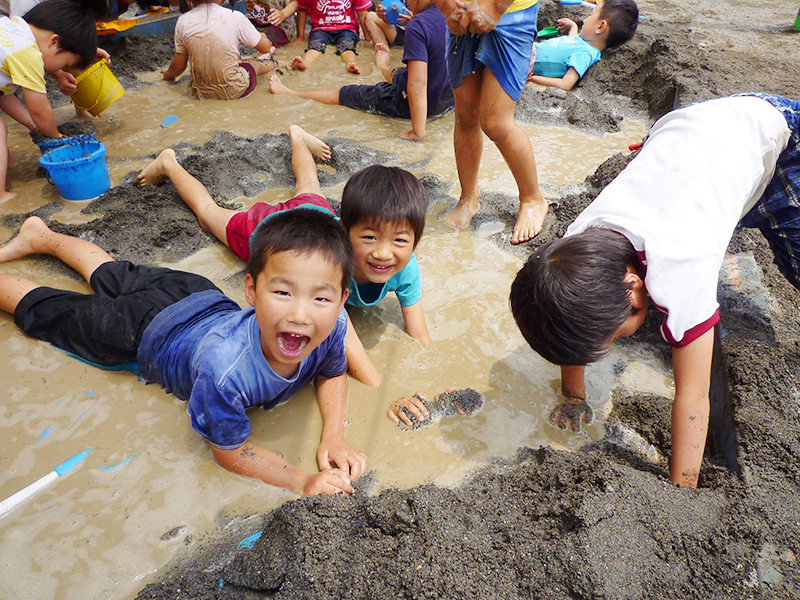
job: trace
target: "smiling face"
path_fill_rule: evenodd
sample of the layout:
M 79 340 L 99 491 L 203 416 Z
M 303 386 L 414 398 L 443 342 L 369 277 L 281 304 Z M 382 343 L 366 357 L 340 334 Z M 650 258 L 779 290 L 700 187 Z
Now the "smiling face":
M 349 233 L 355 256 L 355 269 L 354 278 L 357 284 L 374 283 L 386 283 L 409 263 L 414 247 L 414 235 L 412 227 L 408 222 L 396 223 L 382 221 L 380 222 L 360 222 L 351 228 Z
M 300 254 L 294 251 L 277 252 L 268 257 L 265 266 L 255 282 L 249 273 L 245 279 L 245 295 L 249 304 L 255 307 L 255 312 L 260 331 L 262 350 L 267 361 L 276 373 L 285 378 L 291 377 L 296 371 L 301 361 L 308 357 L 315 348 L 331 334 L 348 293 L 341 288 L 342 271 L 318 252 Z

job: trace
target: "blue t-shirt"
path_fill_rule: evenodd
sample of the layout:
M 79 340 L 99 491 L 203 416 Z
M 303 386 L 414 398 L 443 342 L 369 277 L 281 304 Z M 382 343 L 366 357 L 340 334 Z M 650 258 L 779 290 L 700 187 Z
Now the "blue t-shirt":
M 454 98 L 447 73 L 446 60 L 446 23 L 445 18 L 435 5 L 431 4 L 427 9 L 414 15 L 406 27 L 402 62 L 407 65 L 409 61 L 422 61 L 428 64 L 427 96 L 428 100 L 428 116 L 440 115 L 454 106 Z M 407 92 L 408 68 L 399 69 L 393 81 L 405 92 Z
M 223 449 L 231 449 L 241 446 L 250 435 L 251 427 L 245 410 L 256 405 L 268 409 L 289 399 L 298 389 L 317 376 L 331 378 L 346 373 L 345 340 L 347 321 L 344 309 L 339 315 L 333 331 L 299 366 L 292 378 L 286 379 L 276 374 L 269 365 L 261 348 L 259 327 L 252 306 L 244 310 L 216 289 L 195 293 L 160 312 L 145 330 L 138 353 L 139 379 L 151 383 L 159 383 L 169 392 L 188 402 L 187 410 L 193 428 L 212 444 Z
M 559 36 L 558 37 L 535 43 L 536 56 L 533 68 L 533 74 L 553 78 L 561 78 L 565 76 L 569 68 L 574 68 L 580 77 L 594 64 L 600 60 L 602 53 L 580 37 Z
M 405 307 L 413 305 L 421 300 L 421 278 L 417 258 L 412 254 L 408 264 L 385 284 L 371 283 L 357 285 L 354 279 L 350 281 L 347 304 L 360 307 L 373 306 L 383 299 L 391 291 L 395 292 L 401 306 Z

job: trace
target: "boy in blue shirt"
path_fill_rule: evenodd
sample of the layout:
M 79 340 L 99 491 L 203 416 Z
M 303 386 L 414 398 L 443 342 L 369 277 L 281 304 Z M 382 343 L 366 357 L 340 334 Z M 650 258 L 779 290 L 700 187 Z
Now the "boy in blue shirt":
M 634 0 L 598 0 L 596 6 L 585 20 L 579 32 L 577 23 L 567 18 L 560 18 L 557 23 L 562 36 L 535 43 L 528 81 L 541 85 L 570 90 L 592 65 L 599 61 L 603 50 L 620 45 L 632 38 L 638 25 L 638 8 Z
M 355 267 L 347 303 L 356 306 L 372 306 L 384 298 L 388 292 L 395 292 L 400 302 L 407 332 L 425 347 L 431 345 L 421 302 L 421 284 L 418 264 L 413 252 L 423 233 L 428 200 L 424 187 L 414 175 L 400 168 L 374 165 L 354 174 L 345 185 L 341 202 L 342 222 L 347 230 L 355 252 Z M 300 207 L 335 214 L 322 194 L 314 158 L 330 161 L 331 151 L 326 143 L 293 124 L 289 129 L 292 146 L 292 165 L 296 178 L 295 197 L 273 206 L 260 201 L 244 212 L 219 207 L 202 184 L 177 162 L 173 149 L 166 149 L 137 176 L 141 184 L 159 184 L 169 178 L 182 199 L 197 216 L 202 228 L 210 232 L 242 259 L 249 261 L 253 236 L 260 226 L 277 213 Z M 366 385 L 377 386 L 381 379 L 368 357 L 352 325 L 348 319 L 347 362 L 351 375 Z
M 347 392 L 345 345 L 347 318 L 343 308 L 353 270 L 353 253 L 345 229 L 330 216 L 314 210 L 296 210 L 278 215 L 255 234 L 245 282 L 245 296 L 251 308 L 243 310 L 205 278 L 189 273 L 116 261 L 94 243 L 53 232 L 37 217 L 27 218 L 18 235 L 0 250 L 0 263 L 35 254 L 52 254 L 80 273 L 96 293 L 84 294 L 39 286 L 25 279 L 0 274 L 0 309 L 14 315 L 15 323 L 29 335 L 47 341 L 73 355 L 100 367 L 133 369 L 142 381 L 159 384 L 186 402 L 192 427 L 210 443 L 213 455 L 223 468 L 307 495 L 353 493 L 351 483 L 367 470 L 367 457 L 344 439 L 344 428 Z M 320 473 L 307 473 L 250 440 L 250 423 L 245 410 L 255 406 L 270 408 L 286 400 L 311 379 L 316 379 L 317 395 L 323 426 L 317 457 Z

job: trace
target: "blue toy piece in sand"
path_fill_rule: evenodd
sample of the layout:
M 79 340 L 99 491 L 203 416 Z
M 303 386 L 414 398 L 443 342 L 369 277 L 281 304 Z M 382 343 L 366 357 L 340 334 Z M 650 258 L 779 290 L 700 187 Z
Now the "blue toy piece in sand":
M 395 26 L 399 24 L 399 17 L 407 11 L 406 5 L 401 0 L 383 0 L 382 5 L 386 10 L 386 21 Z
M 163 120 L 160 126 L 163 128 L 168 127 L 172 125 L 177 121 L 179 117 L 176 115 L 170 115 Z

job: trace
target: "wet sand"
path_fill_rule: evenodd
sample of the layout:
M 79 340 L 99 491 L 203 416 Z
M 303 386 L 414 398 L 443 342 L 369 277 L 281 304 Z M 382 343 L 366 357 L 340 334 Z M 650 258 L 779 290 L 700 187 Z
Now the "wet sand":
M 100 373 L 14 331 L 11 319 L 0 320 L 0 349 L 16 373 L 2 414 L 4 439 L 0 491 L 7 495 L 87 445 L 96 445 L 91 462 L 0 524 L 4 578 L 0 592 L 10 597 L 111 597 L 176 598 L 222 597 L 739 598 L 794 598 L 800 589 L 800 505 L 797 492 L 799 324 L 796 291 L 777 273 L 760 233 L 738 232 L 730 251 L 755 255 L 764 287 L 761 303 L 729 286 L 722 286 L 724 374 L 737 434 L 739 473 L 729 473 L 718 456 L 709 458 L 698 491 L 677 489 L 666 481 L 671 385 L 663 370 L 669 351 L 658 339 L 652 314 L 645 329 L 589 373 L 589 395 L 600 418 L 583 436 L 568 435 L 543 424 L 556 396 L 558 371 L 534 355 L 515 330 L 507 309 L 507 286 L 534 244 L 510 248 L 508 227 L 515 215 L 513 183 L 495 150 L 487 145 L 481 179 L 485 202 L 472 234 L 450 232 L 435 220 L 457 195 L 451 145 L 452 116 L 432 123 L 424 145 L 394 140 L 399 124 L 349 111 L 263 96 L 242 107 L 225 106 L 214 123 L 192 118 L 193 106 L 175 87 L 142 89 L 143 101 L 127 109 L 121 100 L 96 125 L 111 154 L 112 180 L 124 185 L 85 214 L 59 203 L 42 211 L 64 227 L 110 244 L 120 257 L 174 264 L 207 275 L 237 298 L 242 264 L 201 232 L 174 196 L 126 187 L 124 174 L 147 163 L 145 151 L 189 141 L 181 152 L 222 201 L 250 203 L 241 194 L 279 200 L 290 196 L 268 188 L 286 186 L 285 140 L 276 137 L 289 115 L 343 152 L 342 165 L 373 161 L 404 165 L 422 177 L 434 201 L 419 254 L 434 348 L 424 352 L 404 335 L 398 308 L 386 300 L 378 311 L 357 311 L 354 320 L 387 383 L 376 391 L 351 385 L 348 435 L 370 455 L 373 472 L 355 497 L 302 499 L 223 472 L 189 426 L 180 402 L 123 374 Z M 634 41 L 604 58 L 565 100 L 561 123 L 596 132 L 639 110 L 653 118 L 688 101 L 755 89 L 797 97 L 799 52 L 789 27 L 794 13 L 772 0 L 756 6 L 690 1 L 640 3 L 647 18 Z M 602 149 L 582 139 L 578 151 L 569 142 L 575 130 L 545 129 L 554 96 L 531 89 L 524 94 L 518 117 L 532 138 L 543 182 L 571 173 L 546 190 L 557 201 L 539 242 L 561 234 L 569 222 L 630 159 L 624 151 L 576 187 L 605 158 L 643 135 L 635 125 Z M 486 395 L 486 407 L 473 418 L 447 417 L 428 429 L 400 432 L 383 414 L 397 396 L 423 389 L 429 396 L 454 384 L 473 387 Z M 309 389 L 274 411 L 252 415 L 259 440 L 310 470 L 319 424 Z M 29 193 L 2 212 L 23 215 L 57 198 L 39 179 Z M 25 261 L 18 269 L 86 290 L 50 262 Z M 581 14 L 548 2 L 541 11 L 540 28 L 562 13 Z M 26 157 L 12 172 L 12 182 L 27 180 L 35 160 Z M 251 177 L 246 163 L 254 142 L 266 152 Z M 338 199 L 343 178 L 331 171 L 324 193 Z M 180 114 L 179 127 L 159 130 L 156 124 L 167 114 Z M 344 83 L 331 64 L 323 81 Z M 258 142 L 211 133 L 217 127 Z M 141 220 L 142 203 L 154 213 L 151 224 Z M 48 425 L 54 428 L 48 438 L 35 442 Z M 168 221 L 175 224 L 169 235 L 159 235 Z M 261 538 L 237 548 L 249 534 Z

